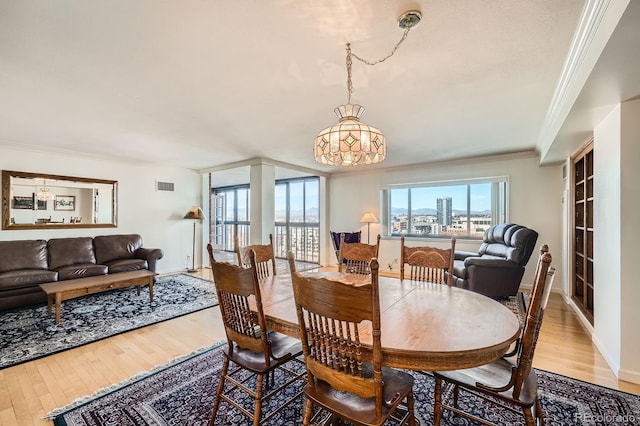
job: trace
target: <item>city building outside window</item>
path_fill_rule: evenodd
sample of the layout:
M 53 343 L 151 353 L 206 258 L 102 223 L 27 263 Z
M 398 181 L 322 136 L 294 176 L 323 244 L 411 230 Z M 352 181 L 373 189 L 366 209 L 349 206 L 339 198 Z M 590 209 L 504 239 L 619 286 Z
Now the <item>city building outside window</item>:
M 403 185 L 395 185 L 382 188 L 381 195 L 384 208 L 382 222 L 384 234 L 388 236 L 407 236 L 429 238 L 448 238 L 452 237 L 476 239 L 482 238 L 485 230 L 493 225 L 507 222 L 507 199 L 508 177 L 493 177 L 459 181 L 437 182 Z
M 280 180 L 276 182 L 275 191 L 275 232 L 274 239 L 275 253 L 277 257 L 286 257 L 287 251 L 292 251 L 297 260 L 319 263 L 319 203 L 320 199 L 319 190 L 319 177 L 309 177 L 296 179 Z
M 238 234 L 240 246 L 249 245 L 250 237 L 250 223 L 249 219 L 250 199 L 249 185 L 240 185 L 231 187 L 215 188 L 212 191 L 213 210 L 215 213 L 210 216 L 210 241 L 214 242 L 214 248 L 229 251 L 234 251 L 234 236 Z
M 319 263 L 319 206 L 320 198 L 318 177 L 309 177 L 296 179 L 280 180 L 276 181 L 274 205 L 275 209 L 274 240 L 275 257 L 286 258 L 287 251 L 292 251 L 297 260 Z M 240 246 L 250 245 L 250 220 L 249 216 L 250 202 L 250 191 L 249 185 L 238 185 L 238 186 L 214 188 L 212 192 L 212 209 L 210 241 L 213 241 L 214 248 L 219 250 L 234 251 L 234 235 L 238 236 Z

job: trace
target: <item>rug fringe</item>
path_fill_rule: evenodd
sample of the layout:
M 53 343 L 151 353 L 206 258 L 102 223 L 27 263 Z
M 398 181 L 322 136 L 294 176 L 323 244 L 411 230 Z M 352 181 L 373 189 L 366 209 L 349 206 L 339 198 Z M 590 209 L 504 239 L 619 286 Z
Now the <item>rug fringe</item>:
M 96 390 L 93 394 L 80 397 L 77 398 L 65 406 L 53 409 L 41 418 L 45 420 L 52 420 L 61 414 L 85 404 L 97 398 L 101 397 L 156 373 L 172 366 L 180 363 L 203 353 L 212 350 L 221 345 L 226 343 L 226 341 L 217 341 L 213 345 L 200 348 L 185 355 L 179 355 L 164 363 L 155 365 L 149 370 L 140 372 L 129 378 L 117 383 Z

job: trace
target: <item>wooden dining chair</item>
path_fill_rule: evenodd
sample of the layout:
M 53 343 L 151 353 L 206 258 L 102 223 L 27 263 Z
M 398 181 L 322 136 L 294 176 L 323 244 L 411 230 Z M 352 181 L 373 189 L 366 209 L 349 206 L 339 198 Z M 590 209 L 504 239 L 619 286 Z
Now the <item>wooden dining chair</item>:
M 277 275 L 276 267 L 276 263 L 273 245 L 273 239 L 272 234 L 269 234 L 269 244 L 257 244 L 240 247 L 238 236 L 234 236 L 234 244 L 238 260 L 238 264 L 247 267 L 250 265 L 249 254 L 252 249 L 255 252 L 257 268 L 259 278 L 263 278 Z
M 336 257 L 339 262 L 340 259 L 339 254 L 340 242 L 342 237 L 341 234 L 344 234 L 344 242 L 350 243 L 361 242 L 361 231 L 353 232 L 338 232 L 330 231 L 331 240 L 333 245 Z
M 553 282 L 555 271 L 550 265 L 553 256 L 546 252 L 541 255 L 537 265 L 532 291 L 521 341 L 518 347 L 517 356 L 515 360 L 504 357 L 487 365 L 458 371 L 434 372 L 435 384 L 434 425 L 439 425 L 446 410 L 484 424 L 492 424 L 485 420 L 466 412 L 458 404 L 459 393 L 461 388 L 472 394 L 477 396 L 490 403 L 511 411 L 518 412 L 514 407 L 519 407 L 527 425 L 535 425 L 537 420 L 544 425 L 544 415 L 539 399 L 536 373 L 532 366 L 535 348 L 544 313 Z M 452 385 L 443 397 L 443 387 L 446 382 Z M 452 399 L 452 405 L 448 404 L 447 399 Z
M 405 237 L 401 235 L 401 250 L 400 273 L 401 279 L 404 280 L 405 276 L 405 264 L 409 266 L 409 273 L 408 278 L 412 280 L 423 281 L 443 284 L 445 283 L 452 287 L 453 281 L 453 268 L 455 253 L 455 247 L 456 241 L 455 237 L 451 238 L 451 248 L 446 249 L 442 249 L 426 246 L 419 246 L 409 247 L 405 245 Z
M 528 316 L 528 311 L 531 305 L 530 303 L 527 303 L 527 297 L 524 292 L 517 292 L 516 299 L 517 309 L 519 312 L 519 317 L 526 319 Z M 520 335 L 510 350 L 501 358 L 511 358 L 519 353 L 523 338 L 524 337 L 525 327 L 522 327 Z M 539 248 L 539 256 L 536 265 L 538 265 L 541 261 L 543 255 L 549 251 L 548 245 L 544 244 Z M 552 280 L 555 273 L 555 268 L 550 266 L 548 275 L 551 275 Z M 549 289 L 552 287 L 549 284 Z
M 379 233 L 377 236 L 376 244 L 372 245 L 364 243 L 347 243 L 344 239 L 344 234 L 341 234 L 338 268 L 339 272 L 343 272 L 361 274 L 370 274 L 369 264 L 371 259 L 378 257 L 380 238 Z
M 217 412 L 221 401 L 230 404 L 250 419 L 255 426 L 267 422 L 276 414 L 285 408 L 303 393 L 298 393 L 266 415 L 262 416 L 262 405 L 264 401 L 274 396 L 297 380 L 302 380 L 306 373 L 303 366 L 294 369 L 285 364 L 292 362 L 303 363 L 297 358 L 302 352 L 300 340 L 267 329 L 262 303 L 254 250 L 249 251 L 250 268 L 215 261 L 213 257 L 213 248 L 209 243 L 208 248 L 220 309 L 227 338 L 227 345 L 224 351 L 224 359 L 209 426 L 214 425 Z M 238 391 L 244 391 L 254 399 L 254 405 L 252 413 L 239 402 Z M 274 375 L 276 369 L 282 371 L 283 377 L 276 388 Z M 246 377 L 247 371 L 255 376 L 255 386 L 251 387 Z M 251 298 L 255 303 L 255 310 L 251 309 Z M 229 370 L 230 362 L 237 366 Z
M 304 388 L 306 399 L 303 424 L 308 425 L 322 418 L 325 424 L 338 420 L 357 425 L 381 425 L 389 419 L 402 424 L 414 425 L 413 377 L 404 372 L 382 366 L 380 319 L 380 307 L 378 291 L 378 260 L 370 259 L 371 283 L 357 285 L 324 278 L 308 277 L 296 272 L 293 254 L 289 253 L 288 258 L 293 284 L 295 302 L 307 373 L 307 383 Z M 372 337 L 371 360 L 365 356 L 370 351 L 363 347 L 360 334 Z M 365 325 L 370 325 L 371 333 L 362 330 Z M 314 406 L 322 407 L 314 416 Z

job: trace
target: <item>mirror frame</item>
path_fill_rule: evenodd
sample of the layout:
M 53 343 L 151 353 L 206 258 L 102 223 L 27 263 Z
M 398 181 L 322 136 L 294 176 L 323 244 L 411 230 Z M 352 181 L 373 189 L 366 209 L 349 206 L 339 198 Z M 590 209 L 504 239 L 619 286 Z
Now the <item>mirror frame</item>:
M 118 181 L 110 180 L 66 176 L 36 173 L 2 170 L 2 230 L 55 229 L 90 228 L 113 228 L 117 227 L 117 207 Z M 112 203 L 111 207 L 112 215 L 112 223 L 106 223 L 58 223 L 36 224 L 11 224 L 11 177 L 22 178 L 29 178 L 55 180 L 63 180 L 67 181 L 104 184 L 112 185 Z

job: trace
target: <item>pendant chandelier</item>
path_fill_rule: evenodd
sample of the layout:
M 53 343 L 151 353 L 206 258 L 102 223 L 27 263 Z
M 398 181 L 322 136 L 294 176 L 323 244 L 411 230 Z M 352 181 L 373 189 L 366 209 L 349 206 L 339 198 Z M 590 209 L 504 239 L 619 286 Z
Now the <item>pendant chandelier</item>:
M 46 180 L 43 180 L 43 187 L 39 188 L 39 189 L 36 195 L 36 199 L 40 201 L 46 201 L 51 200 L 52 202 L 56 198 L 54 193 L 50 192 L 50 189 L 46 187 Z
M 334 125 L 323 130 L 316 136 L 314 144 L 314 156 L 316 161 L 322 164 L 331 165 L 352 166 L 378 163 L 384 160 L 387 154 L 386 136 L 377 128 L 361 122 L 360 118 L 365 109 L 362 105 L 351 104 L 351 97 L 353 90 L 351 75 L 353 58 L 372 66 L 384 61 L 393 55 L 400 45 L 406 38 L 411 28 L 418 24 L 421 18 L 421 12 L 413 10 L 401 15 L 398 20 L 399 26 L 405 30 L 402 37 L 389 54 L 376 61 L 369 61 L 361 58 L 351 51 L 350 43 L 346 44 L 347 88 L 347 104 L 337 107 L 334 111 L 339 121 Z

